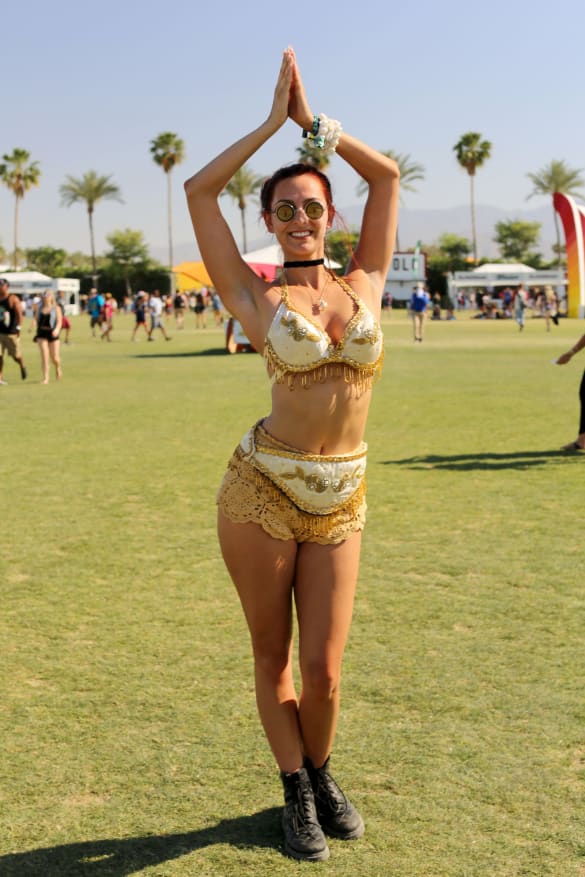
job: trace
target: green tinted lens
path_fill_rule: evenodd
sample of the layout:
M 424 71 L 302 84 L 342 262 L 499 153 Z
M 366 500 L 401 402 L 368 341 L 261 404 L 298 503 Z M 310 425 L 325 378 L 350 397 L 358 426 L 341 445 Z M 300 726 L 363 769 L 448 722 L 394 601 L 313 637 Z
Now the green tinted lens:
M 316 201 L 308 201 L 304 206 L 304 210 L 307 217 L 312 220 L 317 220 L 323 215 L 324 211 L 324 207 L 320 202 Z
M 277 206 L 275 211 L 276 215 L 279 220 L 283 222 L 287 222 L 291 220 L 295 214 L 296 211 L 294 205 L 287 203 L 282 203 Z

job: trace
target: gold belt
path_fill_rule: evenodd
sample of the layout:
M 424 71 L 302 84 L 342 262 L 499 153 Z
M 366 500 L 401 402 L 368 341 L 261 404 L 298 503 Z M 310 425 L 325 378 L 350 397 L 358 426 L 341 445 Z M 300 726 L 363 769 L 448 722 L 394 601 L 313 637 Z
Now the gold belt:
M 348 454 L 330 455 L 305 454 L 271 438 L 258 424 L 248 431 L 241 441 L 239 447 L 241 456 L 266 476 L 301 509 L 312 514 L 326 515 L 336 511 L 348 502 L 360 487 L 365 477 L 367 450 L 367 445 L 363 442 L 357 450 Z M 263 434 L 268 440 L 263 441 Z

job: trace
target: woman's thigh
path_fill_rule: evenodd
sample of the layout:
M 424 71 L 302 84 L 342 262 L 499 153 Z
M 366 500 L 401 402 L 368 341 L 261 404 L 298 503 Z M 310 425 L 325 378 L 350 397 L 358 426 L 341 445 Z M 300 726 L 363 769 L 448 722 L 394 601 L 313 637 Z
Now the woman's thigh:
M 301 668 L 308 669 L 313 665 L 320 673 L 326 668 L 338 673 L 351 623 L 358 574 L 361 545 L 361 532 L 357 532 L 343 542 L 332 546 L 306 542 L 299 547 L 295 580 L 295 599 L 299 628 L 299 655 Z
M 223 557 L 239 596 L 250 631 L 255 653 L 281 651 L 288 656 L 292 631 L 292 593 L 298 545 L 292 540 L 278 540 L 266 533 L 257 523 L 234 523 L 219 510 L 218 515 L 218 534 Z

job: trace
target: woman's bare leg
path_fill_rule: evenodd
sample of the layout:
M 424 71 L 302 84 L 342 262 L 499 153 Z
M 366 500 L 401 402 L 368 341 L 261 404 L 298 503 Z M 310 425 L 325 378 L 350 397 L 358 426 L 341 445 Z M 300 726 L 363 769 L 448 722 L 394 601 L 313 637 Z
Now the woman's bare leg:
M 42 383 L 47 385 L 49 381 L 49 342 L 42 338 L 37 341 L 40 349 L 41 362 L 43 378 Z
M 250 631 L 254 658 L 257 705 L 264 730 L 280 770 L 290 772 L 298 770 L 303 763 L 303 751 L 298 720 L 298 708 L 292 669 L 292 593 L 297 551 L 297 542 L 273 539 L 256 523 L 233 523 L 220 511 L 218 515 L 218 533 L 224 560 L 237 590 Z
M 329 756 L 335 735 L 339 711 L 341 667 L 343 655 L 351 622 L 358 572 L 361 544 L 361 531 L 342 543 L 335 545 L 322 545 L 315 543 L 304 543 L 299 547 L 295 581 L 295 597 L 299 627 L 299 657 L 302 681 L 302 689 L 299 707 L 299 717 L 304 750 L 315 766 L 320 767 Z
M 56 378 L 58 380 L 60 380 L 62 375 L 60 359 L 60 342 L 58 339 L 54 341 L 49 343 L 49 352 L 50 356 L 55 368 Z

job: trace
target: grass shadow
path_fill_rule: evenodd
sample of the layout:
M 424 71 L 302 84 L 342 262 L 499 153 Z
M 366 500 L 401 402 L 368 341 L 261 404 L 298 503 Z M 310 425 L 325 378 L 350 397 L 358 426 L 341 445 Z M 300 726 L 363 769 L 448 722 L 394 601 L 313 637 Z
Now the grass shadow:
M 278 848 L 281 844 L 279 821 L 281 808 L 273 807 L 248 816 L 222 820 L 215 825 L 203 829 L 177 834 L 157 835 L 120 839 L 107 839 L 75 843 L 0 856 L 0 873 L 5 877 L 85 877 L 125 877 L 161 863 L 176 859 L 193 852 L 217 844 L 227 844 L 241 849 L 264 848 Z
M 560 450 L 545 450 L 541 451 L 524 451 L 509 453 L 488 453 L 445 455 L 431 455 L 415 456 L 398 460 L 389 460 L 381 461 L 381 465 L 399 466 L 415 470 L 426 470 L 431 469 L 451 471 L 474 471 L 525 470 L 553 463 L 578 459 L 581 455 L 577 453 L 571 453 Z

